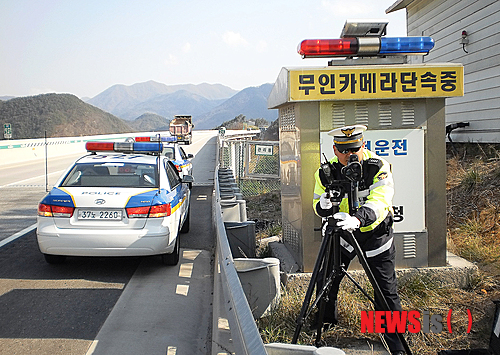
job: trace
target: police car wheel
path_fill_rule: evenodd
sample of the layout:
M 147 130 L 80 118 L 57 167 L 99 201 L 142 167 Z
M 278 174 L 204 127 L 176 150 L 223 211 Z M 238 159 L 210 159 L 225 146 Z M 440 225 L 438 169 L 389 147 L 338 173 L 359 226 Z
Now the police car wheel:
M 173 266 L 178 264 L 180 252 L 180 246 L 179 239 L 177 236 L 176 241 L 176 242 L 173 253 L 167 254 L 161 254 L 162 262 L 165 265 Z
M 181 233 L 188 233 L 190 228 L 190 208 L 189 206 L 186 218 L 180 230 Z
M 61 264 L 65 262 L 67 256 L 57 255 L 44 254 L 44 257 L 47 263 L 52 264 Z

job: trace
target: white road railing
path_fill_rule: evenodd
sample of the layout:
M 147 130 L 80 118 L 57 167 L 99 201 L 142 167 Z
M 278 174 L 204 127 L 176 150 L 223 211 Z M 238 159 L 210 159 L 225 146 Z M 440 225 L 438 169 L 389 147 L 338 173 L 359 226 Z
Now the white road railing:
M 154 135 L 162 132 L 137 132 L 135 133 L 128 133 L 105 135 L 86 136 L 76 137 L 67 137 L 47 138 L 12 140 L 0 140 L 0 166 L 12 164 L 12 162 L 43 161 L 47 156 L 51 157 L 55 157 L 86 152 L 85 147 L 85 143 L 90 140 L 100 140 L 123 141 L 130 137 L 134 137 L 138 135 Z

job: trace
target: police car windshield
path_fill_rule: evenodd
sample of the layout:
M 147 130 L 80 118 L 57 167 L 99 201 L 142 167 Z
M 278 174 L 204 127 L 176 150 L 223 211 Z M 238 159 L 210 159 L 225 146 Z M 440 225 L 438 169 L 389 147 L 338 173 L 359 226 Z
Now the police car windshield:
M 60 186 L 73 187 L 71 186 L 90 187 L 128 187 L 132 188 L 153 187 L 157 187 L 156 176 L 156 165 L 149 164 L 127 163 L 101 163 L 97 164 L 89 163 L 77 163 L 71 170 Z

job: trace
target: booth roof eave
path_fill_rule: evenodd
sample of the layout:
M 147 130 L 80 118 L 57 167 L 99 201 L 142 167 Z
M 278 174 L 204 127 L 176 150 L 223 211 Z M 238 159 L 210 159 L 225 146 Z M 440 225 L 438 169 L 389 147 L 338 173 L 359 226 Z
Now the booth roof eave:
M 405 8 L 410 4 L 414 2 L 416 2 L 419 0 L 398 0 L 387 9 L 385 11 L 386 14 Z
M 269 94 L 267 103 L 268 105 L 268 109 L 275 109 L 289 101 L 289 68 L 283 67 L 280 72 L 276 81 L 275 82 L 270 94 Z

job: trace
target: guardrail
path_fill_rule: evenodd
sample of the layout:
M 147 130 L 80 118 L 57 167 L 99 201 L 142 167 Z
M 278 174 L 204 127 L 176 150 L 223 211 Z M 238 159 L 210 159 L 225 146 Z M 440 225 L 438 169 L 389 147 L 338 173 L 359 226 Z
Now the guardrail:
M 224 134 L 224 138 L 226 139 L 235 140 L 242 139 L 246 139 L 254 137 L 260 134 L 262 132 L 259 130 L 226 130 Z
M 213 220 L 216 230 L 216 244 L 214 279 L 214 317 L 212 343 L 212 354 L 220 354 L 222 350 L 228 353 L 255 355 L 267 355 L 266 351 L 253 317 L 251 310 L 240 282 L 231 252 L 223 221 L 220 203 L 220 195 L 217 166 L 215 173 L 214 181 L 215 197 L 213 201 Z M 230 338 L 225 336 L 224 332 L 230 331 Z
M 238 276 L 225 228 L 222 214 L 219 178 L 220 154 L 216 154 L 216 166 L 214 176 L 214 189 L 215 195 L 213 201 L 213 222 L 216 232 L 216 244 L 214 278 L 214 297 L 213 308 L 212 355 L 218 355 L 224 352 L 228 354 L 267 355 L 266 351 Z M 221 137 L 217 136 L 219 148 L 221 143 Z

